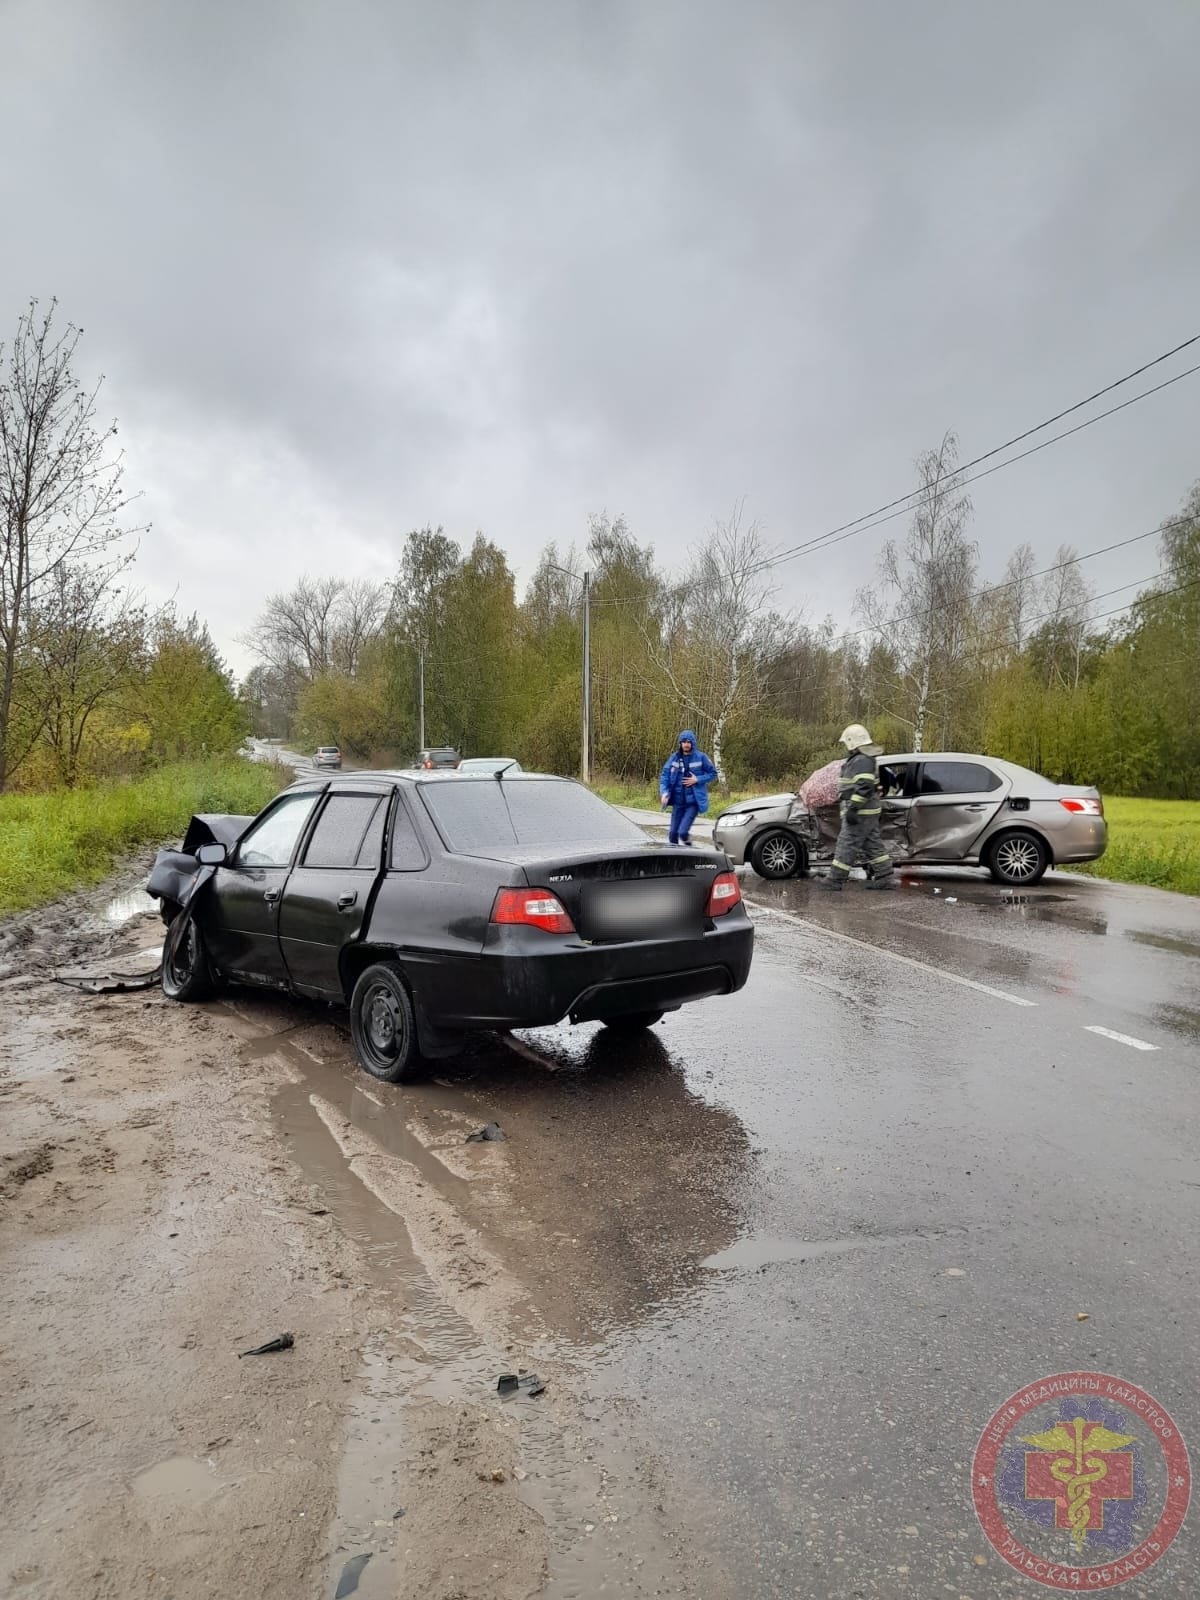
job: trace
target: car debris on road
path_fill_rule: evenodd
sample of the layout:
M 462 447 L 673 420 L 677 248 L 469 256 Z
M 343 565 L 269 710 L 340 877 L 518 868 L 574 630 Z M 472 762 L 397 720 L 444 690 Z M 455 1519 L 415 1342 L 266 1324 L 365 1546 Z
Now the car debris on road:
M 288 1350 L 294 1347 L 294 1336 L 290 1333 L 285 1333 L 257 1347 L 239 1353 L 239 1359 L 248 1356 L 260 1355 Z

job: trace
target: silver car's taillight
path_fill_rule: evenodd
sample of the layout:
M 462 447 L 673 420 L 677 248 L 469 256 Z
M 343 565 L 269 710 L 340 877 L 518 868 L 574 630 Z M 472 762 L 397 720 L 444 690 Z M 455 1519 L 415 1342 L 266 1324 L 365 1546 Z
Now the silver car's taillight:
M 1103 815 L 1103 803 L 1101 799 L 1077 798 L 1061 798 L 1059 804 L 1073 814 Z

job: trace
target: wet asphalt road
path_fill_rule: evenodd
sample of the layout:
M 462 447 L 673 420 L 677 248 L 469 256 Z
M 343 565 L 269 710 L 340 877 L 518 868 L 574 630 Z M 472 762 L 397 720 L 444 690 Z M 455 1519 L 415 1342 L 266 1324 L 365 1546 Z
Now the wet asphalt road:
M 751 887 L 760 932 L 753 977 L 742 995 L 688 1010 L 658 1031 L 695 1101 L 694 1160 L 705 1161 L 709 1119 L 723 1158 L 712 1195 L 713 1247 L 674 1302 L 667 1281 L 647 1286 L 646 1308 L 609 1334 L 600 1369 L 613 1391 L 634 1385 L 665 1453 L 719 1514 L 714 1544 L 740 1595 L 1008 1594 L 1031 1590 L 985 1546 L 970 1505 L 970 1458 L 984 1421 L 1017 1388 L 1049 1373 L 1090 1368 L 1133 1379 L 1172 1409 L 1185 1437 L 1200 1439 L 1196 1251 L 1200 1198 L 1200 908 L 1180 898 L 1058 875 L 1019 904 L 973 873 L 914 876 L 885 903 L 852 888 L 830 905 L 808 883 Z M 1143 1595 L 1194 1595 L 1198 1542 L 1187 1526 L 1168 1557 L 1131 1588 Z M 1154 1047 L 1148 1050 L 1088 1030 L 1099 1026 Z M 728 1118 L 745 1137 L 734 1164 Z M 672 1189 L 664 1185 L 659 1215 L 671 1217 Z M 639 1153 L 623 1150 L 613 1181 Z
M 822 897 L 808 881 L 774 885 L 744 878 L 758 930 L 754 972 L 742 994 L 686 1008 L 634 1045 L 590 1028 L 526 1034 L 527 1058 L 488 1046 L 439 1085 L 382 1092 L 397 1115 L 450 1098 L 500 1122 L 527 1207 L 508 1249 L 554 1330 L 553 1351 L 598 1408 L 651 1443 L 711 1576 L 713 1597 L 999 1596 L 1045 1592 L 1004 1564 L 983 1539 L 971 1505 L 971 1453 L 992 1410 L 1021 1387 L 1050 1373 L 1094 1369 L 1136 1382 L 1166 1405 L 1195 1449 L 1200 1441 L 1200 1307 L 1195 1240 L 1200 1232 L 1200 905 L 1186 898 L 1057 873 L 1019 899 L 978 873 L 943 871 L 908 876 L 896 895 Z M 1122 1587 L 1132 1596 L 1194 1596 L 1200 1589 L 1200 1540 L 1193 1518 L 1155 1569 Z

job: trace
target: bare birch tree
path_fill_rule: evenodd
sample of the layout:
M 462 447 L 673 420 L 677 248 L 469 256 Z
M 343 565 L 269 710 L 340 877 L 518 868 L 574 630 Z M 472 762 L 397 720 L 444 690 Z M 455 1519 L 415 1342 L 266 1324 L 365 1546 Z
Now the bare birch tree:
M 1065 543 L 1056 550 L 1053 566 L 1042 581 L 1037 609 L 1042 621 L 1036 632 L 1039 662 L 1048 688 L 1056 682 L 1066 688 L 1077 688 L 1081 677 L 1092 607 L 1092 590 L 1082 572 L 1075 547 Z
M 39 675 L 21 670 L 28 628 L 42 595 L 66 562 L 77 566 L 102 557 L 117 541 L 142 530 L 121 526 L 122 518 L 135 497 L 125 494 L 120 452 L 113 446 L 116 422 L 98 427 L 96 404 L 103 377 L 88 390 L 75 378 L 72 365 L 82 330 L 70 324 L 59 334 L 53 328 L 55 301 L 43 315 L 33 300 L 18 320 L 15 337 L 7 350 L 0 346 L 0 791 L 4 790 L 14 763 L 10 736 L 17 721 L 28 727 L 38 721 L 13 699 L 18 682 L 35 683 Z
M 757 521 L 744 527 L 740 505 L 726 521 L 717 523 L 681 583 L 668 590 L 659 635 L 645 634 L 650 661 L 675 697 L 682 713 L 698 722 L 698 730 L 708 741 L 712 758 L 724 782 L 723 745 L 726 727 L 733 714 L 754 711 L 763 700 L 770 661 L 791 645 L 795 622 L 769 606 L 775 590 L 766 565 L 769 556 Z
M 978 548 L 964 537 L 972 506 L 962 488 L 956 435 L 948 431 L 937 448 L 921 453 L 916 463 L 920 479 L 911 527 L 903 545 L 889 541 L 879 560 L 879 586 L 860 590 L 855 603 L 862 618 L 895 651 L 896 665 L 887 675 L 888 700 L 883 709 L 912 729 L 913 750 L 921 751 L 934 718 L 939 718 L 944 739 L 953 725 L 955 704 L 970 637 L 970 608 Z

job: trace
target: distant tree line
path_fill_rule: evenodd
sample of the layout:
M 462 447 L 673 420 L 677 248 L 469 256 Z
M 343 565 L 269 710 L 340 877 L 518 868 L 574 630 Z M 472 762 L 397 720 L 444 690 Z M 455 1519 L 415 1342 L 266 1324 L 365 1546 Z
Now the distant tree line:
M 629 783 L 649 783 L 682 726 L 694 727 L 730 783 L 792 783 L 832 756 L 845 722 L 864 719 L 891 749 L 959 749 L 1003 755 L 1060 779 L 1133 795 L 1200 798 L 1200 484 L 1158 531 L 1158 570 L 1133 601 L 1094 592 L 1074 544 L 1041 561 L 1025 543 L 992 578 L 983 574 L 953 434 L 919 457 L 906 536 L 885 546 L 848 631 L 776 606 L 778 556 L 737 507 L 698 541 L 682 571 L 667 571 L 621 517 L 593 516 L 581 548 L 546 547 L 521 594 L 503 550 L 479 533 L 466 549 L 432 526 L 404 537 L 396 568 L 375 583 L 302 575 L 290 590 L 269 597 L 246 642 L 258 661 L 238 692 L 202 621 L 147 607 L 129 587 L 137 527 L 112 424 L 98 421 L 98 386 L 83 388 L 72 370 L 80 333 L 30 304 L 0 355 L 0 787 L 76 783 L 192 755 L 236 750 L 248 731 L 340 746 L 359 759 L 410 760 L 417 750 L 419 687 L 423 681 L 426 740 L 566 774 L 579 770 L 583 577 L 589 574 L 593 769 Z M 822 553 L 805 556 L 817 592 Z
M 985 581 L 957 466 L 957 442 L 951 434 L 918 459 L 910 528 L 879 559 L 876 581 L 858 595 L 856 625 L 847 632 L 775 609 L 772 554 L 738 512 L 714 527 L 681 574 L 665 572 L 621 517 L 594 516 L 582 550 L 546 547 L 522 596 L 503 551 L 480 534 L 465 551 L 438 527 L 407 534 L 395 574 L 374 586 L 308 578 L 269 601 L 247 641 L 261 659 L 242 690 L 257 731 L 337 744 L 361 759 L 412 759 L 418 739 L 418 676 L 423 658 L 426 740 L 566 774 L 579 770 L 581 700 L 581 577 L 591 573 L 592 757 L 595 769 L 627 782 L 650 782 L 681 725 L 694 726 L 733 784 L 795 781 L 836 753 L 836 737 L 848 720 L 866 720 L 891 749 L 961 749 L 1007 757 L 1066 782 L 1095 782 L 1112 793 L 1200 797 L 1200 722 L 1193 710 L 1200 683 L 1200 484 L 1159 532 L 1160 574 L 1114 619 L 1089 584 L 1076 547 L 1065 543 L 1041 566 L 1028 543 L 1018 547 L 996 579 Z

